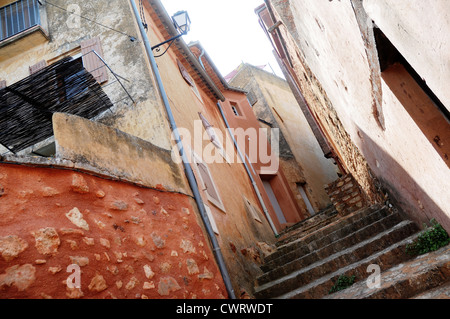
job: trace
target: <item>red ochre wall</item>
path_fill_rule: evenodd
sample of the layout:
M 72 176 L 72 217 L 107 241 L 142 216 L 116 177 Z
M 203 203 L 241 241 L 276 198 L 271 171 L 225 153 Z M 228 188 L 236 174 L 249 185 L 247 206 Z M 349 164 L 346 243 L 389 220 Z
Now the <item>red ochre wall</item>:
M 189 197 L 185 195 L 140 187 L 135 185 L 69 170 L 30 167 L 0 163 L 0 298 L 212 298 L 223 298 L 227 296 L 222 279 Z M 74 273 L 66 271 L 70 264 L 79 264 L 81 272 L 81 289 L 67 288 L 67 278 Z

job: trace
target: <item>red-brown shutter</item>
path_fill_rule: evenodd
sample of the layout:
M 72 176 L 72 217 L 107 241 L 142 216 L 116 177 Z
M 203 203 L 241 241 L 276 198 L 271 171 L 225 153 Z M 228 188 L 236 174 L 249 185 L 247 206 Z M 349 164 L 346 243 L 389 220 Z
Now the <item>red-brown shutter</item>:
M 2 89 L 6 87 L 6 80 L 0 80 L 0 89 Z
M 278 35 L 276 32 L 271 32 L 273 33 L 269 33 L 269 34 L 272 39 L 272 40 L 281 59 L 285 59 L 286 57 L 285 51 Z M 259 15 L 260 18 L 264 24 L 266 29 L 267 30 L 275 24 L 271 17 L 269 12 L 267 8 L 265 8 L 263 12 L 262 10 Z
M 81 42 L 81 52 L 83 56 L 82 59 L 84 68 L 94 76 L 98 83 L 102 84 L 108 80 L 108 76 L 107 69 L 103 62 L 99 58 L 93 51 L 95 51 L 99 56 L 103 58 L 103 52 L 100 39 L 99 37 L 95 37 Z
M 29 66 L 29 70 L 30 74 L 31 75 L 39 71 L 47 66 L 47 64 L 45 60 L 43 60 L 32 66 Z
M 193 87 L 194 86 L 194 82 L 193 80 L 186 69 L 181 63 L 178 59 L 177 62 L 180 71 L 183 77 L 189 85 Z

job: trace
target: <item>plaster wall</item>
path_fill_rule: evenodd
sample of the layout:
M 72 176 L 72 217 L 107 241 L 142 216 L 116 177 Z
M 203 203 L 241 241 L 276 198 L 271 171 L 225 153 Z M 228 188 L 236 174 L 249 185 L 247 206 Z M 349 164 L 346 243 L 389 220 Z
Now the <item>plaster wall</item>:
M 412 218 L 421 223 L 435 218 L 450 230 L 449 214 L 450 210 L 448 189 L 450 173 L 448 167 L 383 80 L 379 79 L 382 93 L 381 108 L 385 123 L 383 130 L 373 113 L 373 76 L 381 76 L 373 72 L 367 46 L 373 45 L 373 39 L 363 37 L 351 2 L 335 1 L 307 1 L 270 1 L 284 25 L 281 30 L 287 41 L 291 56 L 295 61 L 297 73 L 305 97 L 324 125 L 345 161 L 346 165 L 368 194 L 373 190 L 371 176 L 376 178 L 399 207 Z M 448 48 L 448 40 L 443 38 L 448 31 L 447 10 L 449 2 L 439 1 L 425 4 L 418 1 L 362 1 L 369 16 L 427 82 L 448 109 L 449 102 L 446 90 L 441 89 L 448 84 Z M 350 139 L 345 142 L 333 126 L 340 123 Z M 356 147 L 363 157 L 356 157 L 348 153 L 353 143 Z M 422 23 L 427 18 L 441 23 Z
M 259 202 L 242 163 L 237 162 L 237 155 L 217 106 L 217 100 L 213 100 L 210 93 L 205 91 L 199 81 L 195 81 L 196 89 L 190 86 L 183 77 L 178 67 L 177 59 L 188 69 L 188 63 L 176 46 L 172 46 L 166 54 L 157 58 L 158 67 L 178 129 L 189 132 L 189 136 L 183 136 L 183 144 L 188 153 L 191 148 L 198 156 L 207 155 L 202 158 L 206 162 L 223 203 L 223 208 L 217 206 L 209 200 L 204 189 L 200 188 L 203 201 L 211 210 L 211 214 L 218 228 L 217 239 L 223 253 L 236 295 L 253 295 L 253 279 L 262 271 L 258 268 L 265 255 L 270 251 L 275 240 L 275 236 L 263 214 L 261 208 L 258 209 L 262 223 L 255 220 L 247 209 L 244 200 L 248 199 L 252 205 L 258 208 Z M 209 138 L 202 124 L 196 126 L 194 121 L 200 122 L 199 111 L 213 127 L 217 133 L 224 137 L 223 145 L 230 159 L 234 159 L 231 163 L 227 163 L 219 154 Z M 152 44 L 160 43 L 165 40 L 156 23 L 152 23 L 151 15 L 145 15 L 149 25 L 149 36 Z M 198 183 L 201 187 L 200 177 L 193 161 L 191 164 Z M 215 156 L 215 160 L 210 164 L 207 154 Z M 193 79 L 197 77 L 194 73 L 190 75 Z
M 280 159 L 282 166 L 287 168 L 286 175 L 292 190 L 296 195 L 301 197 L 297 188 L 297 183 L 308 183 L 308 193 L 314 208 L 318 211 L 325 208 L 331 204 L 330 199 L 323 188 L 337 178 L 336 168 L 329 159 L 326 159 L 311 129 L 287 83 L 280 78 L 251 66 L 245 65 L 241 71 L 231 80 L 231 84 L 251 89 L 258 93 L 259 100 L 253 107 L 256 116 L 278 127 L 282 136 L 280 146 Z M 299 174 L 302 178 L 298 179 Z
M 70 1 L 56 0 L 51 3 L 57 6 L 43 4 L 47 14 L 49 40 L 25 47 L 12 43 L 5 47 L 0 48 L 0 79 L 6 80 L 8 86 L 30 75 L 28 67 L 44 59 L 49 64 L 65 55 L 76 56 L 80 53 L 80 43 L 88 38 L 100 37 L 103 53 L 103 58 L 115 73 L 122 77 L 121 81 L 136 103 L 135 105 L 115 79 L 112 73 L 108 71 L 108 81 L 102 86 L 114 105 L 113 110 L 104 112 L 100 117 L 101 122 L 130 134 L 146 140 L 160 147 L 167 149 L 171 149 L 170 133 L 152 75 L 149 71 L 148 63 L 144 58 L 143 44 L 140 40 L 131 41 L 129 35 L 137 39 L 139 32 L 129 2 L 117 0 L 111 1 Z M 73 10 L 87 19 L 80 18 L 67 12 Z M 2 55 L 2 50 L 8 50 L 9 56 Z M 104 10 L 106 5 L 110 10 Z
M 80 172 L 54 163 L 52 169 L 48 166 L 35 166 L 31 163 L 0 163 L 0 298 L 51 299 L 102 299 L 215 298 L 225 298 L 227 294 L 217 265 L 196 213 L 193 202 L 188 196 L 149 188 Z M 79 282 L 75 281 L 75 267 L 79 267 Z M 80 287 L 66 285 L 68 279 L 73 284 Z

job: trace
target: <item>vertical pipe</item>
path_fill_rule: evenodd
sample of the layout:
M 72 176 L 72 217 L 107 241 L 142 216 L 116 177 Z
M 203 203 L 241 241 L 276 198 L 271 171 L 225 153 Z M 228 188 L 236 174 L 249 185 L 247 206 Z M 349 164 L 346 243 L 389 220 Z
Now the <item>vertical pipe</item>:
M 233 299 L 236 299 L 231 282 L 221 251 L 205 209 L 198 187 L 196 180 L 182 144 L 168 98 L 165 91 L 155 58 L 151 49 L 150 43 L 140 18 L 139 12 L 134 1 L 135 0 L 130 0 L 131 5 L 141 33 L 147 55 L 156 79 L 157 83 L 169 120 L 180 154 L 188 181 L 193 192 L 195 200 L 199 210 L 213 248 L 213 252 L 216 258 L 217 263 L 222 275 L 229 297 Z
M 246 162 L 246 160 L 243 155 L 232 133 L 225 115 L 219 102 L 218 101 L 217 105 L 223 119 L 230 135 L 232 139 L 238 154 L 241 159 L 243 163 L 247 173 L 251 181 L 253 187 L 257 195 L 259 201 L 263 209 L 265 215 L 276 237 L 280 236 L 279 235 L 275 226 L 271 218 L 267 208 L 265 204 L 261 194 L 251 173 Z M 250 166 L 251 164 L 249 160 Z M 252 169 L 253 171 L 253 166 Z
M 243 163 L 247 173 L 251 181 L 253 187 L 257 195 L 259 201 L 263 209 L 265 215 L 276 237 L 279 235 L 275 227 L 266 207 L 261 194 L 248 167 L 246 162 L 232 133 L 225 115 L 219 101 L 217 105 L 230 135 L 232 139 L 236 149 Z M 205 55 L 205 51 L 203 47 L 201 53 L 198 59 L 203 68 L 206 69 L 202 61 L 202 57 Z M 251 166 L 253 172 L 256 174 L 251 163 L 246 153 L 246 157 Z

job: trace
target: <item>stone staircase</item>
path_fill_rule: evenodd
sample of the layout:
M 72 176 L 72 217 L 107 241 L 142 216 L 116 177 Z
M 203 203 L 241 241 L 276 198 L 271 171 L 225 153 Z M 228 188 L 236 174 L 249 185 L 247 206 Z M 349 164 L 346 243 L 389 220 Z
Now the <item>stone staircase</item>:
M 332 208 L 324 211 L 291 227 L 282 233 L 277 243 L 277 251 L 266 257 L 260 269 L 264 272 L 256 279 L 255 298 L 261 299 L 272 298 L 284 299 L 303 298 L 308 299 L 331 298 L 358 299 L 363 298 L 425 298 L 450 297 L 450 245 L 435 252 L 417 257 L 413 257 L 405 252 L 406 246 L 419 236 L 419 228 L 415 223 L 403 219 L 398 212 L 394 212 L 386 207 L 375 206 L 359 210 L 342 217 Z M 350 277 L 355 275 L 355 282 L 351 287 L 329 295 L 330 290 L 342 275 Z M 374 272 L 368 272 L 369 265 L 378 265 L 381 272 L 381 286 L 377 288 L 368 288 L 367 279 Z

